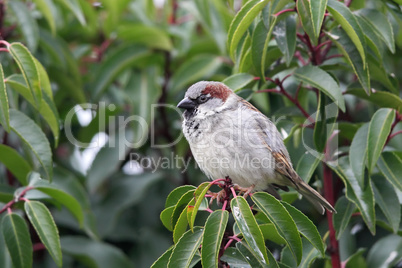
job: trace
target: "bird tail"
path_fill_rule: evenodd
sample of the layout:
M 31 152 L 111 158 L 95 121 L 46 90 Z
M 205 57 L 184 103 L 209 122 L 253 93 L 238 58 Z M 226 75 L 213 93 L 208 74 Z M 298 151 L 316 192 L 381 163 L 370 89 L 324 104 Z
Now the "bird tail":
M 333 213 L 336 213 L 336 211 L 330 203 L 322 196 L 315 190 L 306 183 L 300 178 L 297 183 L 297 189 L 299 193 L 303 195 L 321 214 L 325 214 L 325 208 L 329 211 Z

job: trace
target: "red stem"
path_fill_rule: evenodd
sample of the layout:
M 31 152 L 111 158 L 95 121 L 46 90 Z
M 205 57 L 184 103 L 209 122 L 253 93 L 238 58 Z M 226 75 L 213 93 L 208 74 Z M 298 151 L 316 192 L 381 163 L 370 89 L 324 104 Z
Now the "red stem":
M 325 58 L 325 60 L 329 60 L 330 59 L 339 57 L 343 57 L 343 55 L 341 54 L 336 54 L 329 56 Z
M 17 198 L 12 200 L 5 205 L 0 211 L 0 214 L 7 210 L 9 214 L 10 212 L 11 214 L 11 207 L 17 202 L 21 200 L 25 201 L 29 201 L 28 199 L 24 198 L 24 196 L 26 193 L 28 191 L 34 188 L 30 186 L 28 187 L 27 187 L 22 191 L 21 192 Z
M 332 213 L 328 211 L 326 214 L 329 228 L 329 232 L 330 244 L 328 249 L 330 253 L 331 257 L 332 268 L 340 268 L 341 266 L 339 251 L 339 246 L 338 242 L 336 238 L 336 234 L 332 219 Z M 324 196 L 331 205 L 334 205 L 335 201 L 335 198 L 333 186 L 333 177 L 331 169 L 323 162 L 324 174 Z
M 44 244 L 40 243 L 36 243 L 33 245 L 33 249 L 34 253 L 35 251 L 44 250 L 45 248 Z
M 274 14 L 274 16 L 278 17 L 280 15 L 287 12 L 292 12 L 297 10 L 294 8 L 291 9 L 287 9 L 277 12 L 279 13 Z
M 10 51 L 6 48 L 0 48 L 0 51 L 7 52 L 8 52 Z

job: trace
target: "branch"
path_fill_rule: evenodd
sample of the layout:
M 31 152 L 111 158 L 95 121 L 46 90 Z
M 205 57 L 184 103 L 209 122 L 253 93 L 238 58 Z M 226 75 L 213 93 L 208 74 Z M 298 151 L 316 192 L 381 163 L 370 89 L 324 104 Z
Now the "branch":
M 279 13 L 274 14 L 275 17 L 279 17 L 278 16 L 287 12 L 292 12 L 296 11 L 296 8 L 291 8 L 293 9 L 287 9 L 277 12 Z
M 7 210 L 10 214 L 11 208 L 15 203 L 16 203 L 21 200 L 24 201 L 28 200 L 24 198 L 25 194 L 30 190 L 34 188 L 35 187 L 28 186 L 30 187 L 27 187 L 22 191 L 21 192 L 18 196 L 9 202 L 0 210 L 0 214 Z

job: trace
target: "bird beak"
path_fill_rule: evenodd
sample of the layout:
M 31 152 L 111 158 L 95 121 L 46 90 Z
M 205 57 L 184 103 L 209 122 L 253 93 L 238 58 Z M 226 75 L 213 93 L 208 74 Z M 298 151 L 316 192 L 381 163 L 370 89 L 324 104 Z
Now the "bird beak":
M 195 101 L 190 99 L 190 98 L 187 97 L 185 98 L 181 101 L 179 103 L 177 106 L 178 108 L 187 109 L 192 109 L 196 107 L 196 105 Z

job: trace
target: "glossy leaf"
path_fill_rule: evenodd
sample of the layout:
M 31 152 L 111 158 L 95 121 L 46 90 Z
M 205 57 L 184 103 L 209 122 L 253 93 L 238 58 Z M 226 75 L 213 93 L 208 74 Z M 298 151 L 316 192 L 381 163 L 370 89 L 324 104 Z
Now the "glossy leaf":
M 203 267 L 218 267 L 218 258 L 223 237 L 229 217 L 229 213 L 225 210 L 226 211 L 217 210 L 210 214 L 205 224 L 205 230 L 203 235 L 201 253 L 201 261 Z
M 190 190 L 185 193 L 182 196 L 176 204 L 171 217 L 172 226 L 176 226 L 175 225 L 179 217 L 183 210 L 188 204 L 190 202 L 194 195 L 195 190 Z
M 367 260 L 368 268 L 389 267 L 395 267 L 400 260 L 402 256 L 402 237 L 397 235 L 387 235 L 379 240 L 372 246 L 367 255 Z
M 363 268 L 367 268 L 367 265 L 363 256 L 362 256 L 366 251 L 366 249 L 359 248 L 355 253 L 348 257 L 348 259 L 344 262 L 346 263 L 345 268 L 352 268 L 356 267 Z
M 315 1 L 309 1 L 310 6 L 311 10 L 311 16 L 312 24 L 314 32 L 314 37 L 312 41 L 313 44 L 316 44 L 319 36 L 320 34 L 322 24 L 327 6 L 328 0 L 319 0 Z
M 383 108 L 376 111 L 372 118 L 370 122 L 368 133 L 367 154 L 367 165 L 370 173 L 376 164 L 379 157 L 382 151 L 391 129 L 391 126 L 394 120 L 395 116 L 395 110 Z
M 170 94 L 174 95 L 184 89 L 184 87 L 189 86 L 193 83 L 204 78 L 208 77 L 215 72 L 222 62 L 220 58 L 212 55 L 199 55 L 188 60 L 181 65 L 175 72 L 172 77 L 170 81 L 169 87 L 171 90 Z
M 395 109 L 400 113 L 402 113 L 402 99 L 398 96 L 389 92 L 383 91 L 372 91 L 370 95 L 367 95 L 364 91 L 364 90 L 357 88 L 351 88 L 346 91 L 345 94 L 350 94 L 369 101 L 381 107 L 391 108 Z
M 361 9 L 358 14 L 371 26 L 371 28 L 376 34 L 379 38 L 379 40 L 382 40 L 387 46 L 392 53 L 395 53 L 395 43 L 393 30 L 391 25 L 386 15 L 382 13 L 378 10 L 372 9 Z
M 267 262 L 264 262 L 250 247 L 247 243 L 243 242 L 238 242 L 237 244 L 236 242 L 236 247 L 246 260 L 252 268 L 253 267 L 260 267 L 264 268 L 268 267 L 268 266 Z
M 191 230 L 193 230 L 195 219 L 199 208 L 204 199 L 204 197 L 207 192 L 211 186 L 211 183 L 209 182 L 205 182 L 200 185 L 197 188 L 194 193 L 194 195 L 195 203 L 190 215 L 189 222 L 188 221 Z
M 39 180 L 32 185 L 34 188 L 48 195 L 65 206 L 78 221 L 81 226 L 83 222 L 83 212 L 81 206 L 76 199 L 69 194 L 61 190 L 56 186 L 44 180 Z
M 252 22 L 256 17 L 259 13 L 270 0 L 251 0 L 246 3 L 236 15 L 232 21 L 229 29 L 228 36 L 228 42 L 229 54 L 234 61 L 235 51 L 240 40 L 243 35 Z
M 280 21 L 276 25 L 273 31 L 274 36 L 280 50 L 285 57 L 286 65 L 289 66 L 291 61 L 293 58 L 296 47 L 296 21 L 295 17 L 291 15 Z
M 0 144 L 0 162 L 4 164 L 4 165 L 18 180 L 22 185 L 26 185 L 28 184 L 27 177 L 28 174 L 32 169 L 29 163 L 20 155 L 18 153 L 16 150 L 8 146 Z
M 251 44 L 251 49 L 250 54 L 253 64 L 257 71 L 257 72 L 263 79 L 265 82 L 265 76 L 266 62 L 268 49 L 268 45 L 270 41 L 277 17 L 274 16 L 270 22 L 269 28 L 267 29 L 263 21 L 260 21 L 256 26 L 252 35 Z
M 166 208 L 161 212 L 160 217 L 160 219 L 163 224 L 169 231 L 173 231 L 172 221 L 171 220 L 173 212 L 175 208 L 175 206 L 171 206 Z
M 6 88 L 4 81 L 4 74 L 3 69 L 1 63 L 0 66 L 0 123 L 8 133 L 10 130 L 10 124 L 9 109 L 7 93 Z
M 126 46 L 119 49 L 115 49 L 113 54 L 111 55 L 102 62 L 102 64 L 95 74 L 96 80 L 92 86 L 93 90 L 93 94 L 99 98 L 103 92 L 107 90 L 107 88 L 114 79 L 124 70 L 150 54 L 150 51 L 149 51 L 143 47 L 131 45 L 132 46 Z
M 362 59 L 363 66 L 366 66 L 366 56 L 365 47 L 366 45 L 363 33 L 358 23 L 356 18 L 352 12 L 342 3 L 338 1 L 334 0 L 329 0 L 327 7 L 328 10 L 334 18 L 342 27 L 354 44 L 360 55 Z
M 318 166 L 321 161 L 321 159 L 312 155 L 313 154 L 306 153 L 304 154 L 303 154 L 298 162 L 296 169 L 297 174 L 307 183 L 309 182 L 314 172 Z
M 316 249 L 313 245 L 308 242 L 307 241 L 306 239 L 302 239 L 303 251 L 303 257 L 300 263 L 299 268 L 308 268 L 312 266 L 313 261 L 317 258 L 323 257 L 320 255 L 320 251 Z
M 38 25 L 32 13 L 28 8 L 25 3 L 17 0 L 14 0 L 7 3 L 7 4 L 11 9 L 13 13 L 14 13 L 20 27 L 22 34 L 26 41 L 28 48 L 33 52 L 35 52 L 37 48 L 39 39 L 39 30 Z
M 54 17 L 52 11 L 51 6 L 53 3 L 48 0 L 34 0 L 33 2 L 35 3 L 37 7 L 46 19 L 49 26 L 53 35 L 56 31 L 56 25 Z
M 244 257 L 236 247 L 230 247 L 226 249 L 224 253 L 221 257 L 220 259 L 226 262 L 232 267 L 252 268 Z
M 195 190 L 196 188 L 195 186 L 191 185 L 183 185 L 174 189 L 168 196 L 165 203 L 165 208 L 172 207 L 170 206 L 175 206 L 182 196 L 187 192 L 191 190 Z
M 254 76 L 250 74 L 246 73 L 237 73 L 239 74 L 235 74 L 224 79 L 222 82 L 234 91 L 240 90 L 248 85 L 254 80 Z
M 328 73 L 316 66 L 311 66 L 307 65 L 296 70 L 294 76 L 298 81 L 309 84 L 312 86 L 317 88 L 324 93 L 333 100 L 342 111 L 345 111 L 345 102 L 338 84 Z
M 174 246 L 172 246 L 162 254 L 151 266 L 151 268 L 167 267 L 169 260 L 169 259 L 174 248 Z
M 142 44 L 150 48 L 159 49 L 169 51 L 173 49 L 173 45 L 169 37 L 166 32 L 158 28 L 153 26 L 149 26 L 142 24 L 136 24 L 131 24 L 122 25 L 117 28 L 117 35 L 122 39 L 130 42 Z
M 186 231 L 187 229 L 188 224 L 187 215 L 187 211 L 186 207 L 185 207 L 180 214 L 174 227 L 173 232 L 173 242 L 176 244 L 178 241 Z
M 351 219 L 352 215 L 354 212 L 356 207 L 354 203 L 349 201 L 346 197 L 342 196 L 343 197 L 340 197 L 336 203 L 335 208 L 337 212 L 336 214 L 333 214 L 333 221 L 334 227 L 336 231 L 336 238 L 339 240 L 343 233 L 346 229 Z
M 401 181 L 402 173 L 402 159 L 398 157 L 395 153 L 391 152 L 385 152 L 383 153 L 382 153 L 377 164 L 379 169 L 390 183 L 395 187 L 401 191 L 402 191 L 402 179 Z
M 347 34 L 342 29 L 336 28 L 328 35 L 334 42 L 337 46 L 340 51 L 345 57 L 355 73 L 360 83 L 364 89 L 367 95 L 369 95 L 371 91 L 370 84 L 370 80 L 369 71 L 367 67 L 365 62 L 359 53 L 359 52 L 354 44 Z
M 364 188 L 366 183 L 365 180 L 365 170 L 367 159 L 367 146 L 368 136 L 369 124 L 365 124 L 360 127 L 353 138 L 350 148 L 349 155 L 351 156 L 349 157 L 350 165 L 357 180 L 360 186 Z
M 32 267 L 33 257 L 33 249 L 30 235 L 28 230 L 28 226 L 23 218 L 17 214 L 13 213 L 9 213 L 3 217 L 1 224 L 1 228 L 5 243 L 10 254 L 13 266 L 19 268 Z
M 180 238 L 175 247 L 171 255 L 167 266 L 168 268 L 185 267 L 189 267 L 191 262 L 201 243 L 204 229 L 199 227 L 195 227 L 193 232 L 189 230 Z
M 321 237 L 316 227 L 312 221 L 305 215 L 300 211 L 289 204 L 285 202 L 282 201 L 281 203 L 286 209 L 289 213 L 295 222 L 298 229 L 301 234 L 321 253 L 322 257 L 326 256 L 325 255 L 325 250 L 323 242 Z
M 47 179 L 51 181 L 53 172 L 52 161 L 52 154 L 49 143 L 46 137 L 40 128 L 28 117 L 24 114 L 16 110 L 10 109 L 10 124 L 11 128 L 30 149 L 36 157 L 43 168 Z
M 298 14 L 300 18 L 303 28 L 306 33 L 310 38 L 310 39 L 314 45 L 318 45 L 317 44 L 318 37 L 315 31 L 315 27 L 313 24 L 313 19 L 311 11 L 310 1 L 308 0 L 299 0 L 296 2 Z M 321 0 L 318 1 L 321 2 Z
M 374 196 L 372 186 L 369 182 L 366 187 L 362 188 L 355 177 L 353 172 L 349 164 L 349 157 L 345 156 L 338 159 L 338 166 L 330 166 L 338 175 L 343 181 L 346 187 L 346 197 L 356 205 L 360 211 L 364 221 L 372 234 L 375 235 L 375 223 Z
M 42 93 L 40 85 L 40 81 L 38 69 L 36 65 L 35 60 L 29 51 L 25 46 L 20 43 L 12 43 L 9 48 L 10 53 L 18 65 L 25 80 L 25 82 L 31 93 L 35 102 L 35 107 L 39 108 L 41 103 L 42 97 Z
M 376 202 L 384 214 L 393 230 L 394 233 L 397 233 L 400 225 L 401 217 L 401 210 L 399 205 L 399 200 L 394 188 L 389 182 L 382 177 L 372 179 L 373 183 L 373 188 Z
M 266 252 L 265 245 L 262 233 L 256 221 L 246 200 L 243 197 L 239 196 L 232 199 L 231 202 L 231 207 L 233 216 L 245 240 L 249 246 L 253 253 L 258 259 L 262 263 L 268 264 L 268 257 Z
M 283 245 L 286 244 L 286 240 L 279 234 L 274 224 L 270 223 L 262 223 L 264 224 L 259 224 L 259 226 L 263 235 L 264 239 L 265 240 L 269 240 L 279 245 Z
M 25 211 L 27 215 L 29 220 L 34 228 L 39 237 L 41 241 L 48 251 L 57 265 L 57 266 L 62 267 L 62 256 L 59 236 L 58 231 L 52 216 L 47 208 L 43 203 L 36 201 L 27 201 L 24 205 Z
M 290 215 L 286 209 L 276 198 L 269 194 L 264 192 L 258 192 L 253 194 L 252 199 L 258 207 L 268 218 L 275 226 L 279 234 L 286 240 L 286 244 L 290 249 L 293 257 L 299 264 L 302 257 L 302 248 L 301 241 L 297 227 L 295 223 Z
M 36 105 L 31 93 L 27 87 L 25 82 L 22 77 L 23 76 L 17 75 L 13 75 L 7 78 L 6 83 L 9 85 L 29 102 L 32 106 L 36 108 L 45 120 L 51 129 L 55 139 L 55 146 L 57 146 L 60 130 L 59 120 L 60 120 L 57 110 L 53 101 L 47 94 L 43 94 L 41 102 L 39 109 Z
M 113 267 L 132 267 L 133 265 L 126 255 L 121 250 L 116 247 L 101 241 L 95 241 L 87 238 L 83 236 L 65 236 L 60 238 L 63 254 L 69 255 L 75 259 L 80 261 L 88 267 L 108 268 Z

